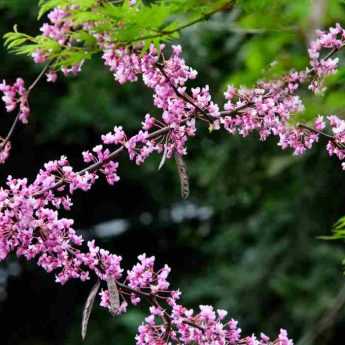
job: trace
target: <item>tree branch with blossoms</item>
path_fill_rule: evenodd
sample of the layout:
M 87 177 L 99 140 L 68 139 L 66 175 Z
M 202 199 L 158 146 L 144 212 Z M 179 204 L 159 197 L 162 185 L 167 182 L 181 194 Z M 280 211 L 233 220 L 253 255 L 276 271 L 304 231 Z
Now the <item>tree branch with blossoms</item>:
M 100 287 L 101 305 L 115 315 L 125 314 L 129 305 L 137 306 L 145 300 L 149 305 L 149 314 L 139 328 L 135 339 L 138 345 L 192 344 L 265 345 L 292 345 L 286 331 L 282 329 L 274 341 L 265 335 L 242 336 L 235 319 L 225 320 L 228 312 L 201 305 L 197 312 L 180 304 L 181 292 L 171 288 L 168 279 L 170 268 L 166 265 L 157 270 L 154 257 L 139 255 L 137 264 L 125 272 L 121 265 L 122 257 L 99 247 L 92 241 L 85 243 L 73 228 L 73 220 L 61 217 L 58 212 L 72 209 L 72 195 L 79 190 L 88 191 L 102 175 L 111 186 L 119 182 L 119 154 L 124 153 L 139 166 L 155 152 L 165 159 L 187 156 L 187 141 L 198 133 L 198 120 L 206 121 L 210 130 L 217 131 L 224 130 L 230 134 L 246 137 L 254 132 L 258 132 L 261 142 L 271 136 L 278 137 L 278 145 L 283 149 L 291 148 L 296 155 L 302 154 L 322 137 L 328 139 L 327 148 L 329 155 L 335 155 L 343 162 L 345 158 L 345 121 L 333 115 L 326 117 L 319 116 L 313 124 L 292 124 L 293 117 L 304 109 L 298 90 L 305 84 L 314 93 L 323 92 L 323 79 L 336 71 L 338 60 L 332 56 L 345 45 L 345 31 L 339 24 L 325 32 L 319 31 L 309 49 L 310 65 L 301 71 L 293 71 L 273 81 L 260 81 L 252 88 L 239 88 L 229 85 L 225 93 L 225 102 L 221 107 L 213 102 L 208 85 L 189 89 L 188 81 L 196 79 L 197 71 L 187 65 L 182 56 L 182 46 L 171 46 L 170 56 L 166 46 L 152 41 L 145 50 L 145 42 L 139 41 L 126 46 L 108 27 L 110 8 L 115 17 L 118 7 L 136 18 L 144 7 L 133 2 L 122 8 L 110 2 L 92 2 L 91 8 L 76 7 L 64 0 L 65 5 L 51 10 L 48 15 L 49 22 L 42 25 L 43 36 L 35 41 L 34 49 L 22 47 L 18 52 L 30 53 L 36 63 L 48 63 L 34 83 L 25 91 L 23 79 L 18 79 L 13 85 L 2 82 L 0 89 L 8 112 L 20 107 L 12 128 L 20 121 L 26 123 L 29 115 L 28 94 L 46 72 L 48 82 L 55 82 L 60 71 L 66 76 L 81 72 L 85 56 L 100 50 L 104 62 L 118 83 L 135 82 L 141 77 L 145 85 L 153 91 L 153 102 L 161 117 L 146 113 L 139 132 L 129 138 L 121 125 L 101 136 L 101 143 L 91 150 L 82 153 L 83 160 L 88 166 L 76 172 L 65 157 L 45 163 L 33 182 L 8 176 L 5 186 L 0 187 L 0 260 L 5 260 L 11 251 L 28 260 L 33 260 L 48 273 L 55 272 L 57 283 L 64 284 L 73 279 L 84 281 L 95 279 L 96 283 L 86 303 L 82 325 L 82 336 L 85 337 L 93 303 Z M 89 47 L 80 47 L 75 34 L 81 29 L 88 37 Z M 2 153 L 10 142 L 5 139 Z M 10 40 L 16 48 L 22 43 Z M 97 14 L 109 10 L 102 18 Z M 121 28 L 126 31 L 126 22 Z
M 7 84 L 4 80 L 0 85 L 0 90 L 3 94 L 2 99 L 5 104 L 7 112 L 11 112 L 19 108 L 18 114 L 13 121 L 11 126 L 5 138 L 1 138 L 0 147 L 0 164 L 4 164 L 8 157 L 10 152 L 11 146 L 10 140 L 13 134 L 18 123 L 27 124 L 30 113 L 30 109 L 28 101 L 31 91 L 36 87 L 39 82 L 43 77 L 47 71 L 50 64 L 48 63 L 41 71 L 36 78 L 28 88 L 27 90 L 25 89 L 24 82 L 23 78 L 17 78 L 16 82 L 12 86 Z

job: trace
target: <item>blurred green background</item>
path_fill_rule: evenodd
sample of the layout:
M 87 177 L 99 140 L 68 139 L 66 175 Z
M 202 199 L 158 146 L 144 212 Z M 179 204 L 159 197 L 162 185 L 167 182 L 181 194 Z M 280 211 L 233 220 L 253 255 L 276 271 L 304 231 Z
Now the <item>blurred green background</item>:
M 140 169 L 124 159 L 120 163 L 121 182 L 113 189 L 100 181 L 90 193 L 78 194 L 71 216 L 76 220 L 76 226 L 86 238 L 96 237 L 99 244 L 123 256 L 128 267 L 141 252 L 157 256 L 158 263 L 167 263 L 173 268 L 172 283 L 184 292 L 184 301 L 186 305 L 212 304 L 229 310 L 230 316 L 239 320 L 244 334 L 261 331 L 274 336 L 281 326 L 287 329 L 298 345 L 328 345 L 343 344 L 345 337 L 345 278 L 343 274 L 344 243 L 320 240 L 320 236 L 329 235 L 332 224 L 345 214 L 345 177 L 337 160 L 329 158 L 325 152 L 323 142 L 303 157 L 293 157 L 290 152 L 281 152 L 273 139 L 261 144 L 256 136 L 244 139 L 216 132 L 209 135 L 206 129 L 200 129 L 200 135 L 191 141 L 187 158 L 192 190 L 190 199 L 185 203 L 180 200 L 178 180 L 174 163 L 169 161 L 158 173 L 159 157 L 153 157 Z M 251 86 L 257 79 L 277 76 L 293 68 L 303 68 L 307 62 L 306 47 L 316 28 L 345 22 L 345 2 L 338 0 L 270 0 L 242 0 L 231 13 L 217 14 L 209 20 L 185 31 L 181 37 L 186 61 L 200 72 L 198 82 L 209 85 L 216 99 L 220 102 L 227 83 Z M 12 156 L 7 165 L 0 168 L 2 180 L 9 174 L 33 177 L 44 161 L 66 154 L 76 167 L 81 166 L 80 152 L 97 144 L 100 134 L 122 124 L 131 134 L 136 131 L 144 114 L 152 110 L 152 94 L 140 84 L 120 86 L 114 83 L 112 76 L 98 60 L 87 65 L 80 76 L 66 80 L 61 78 L 54 88 L 44 83 L 34 91 L 31 104 L 33 111 L 30 125 L 17 131 Z M 80 331 L 81 311 L 91 285 L 73 282 L 61 287 L 54 284 L 54 278 L 37 269 L 34 264 L 12 258 L 0 265 L 0 316 L 1 344 L 32 345 L 81 345 Z M 132 309 L 124 316 L 113 319 L 100 307 L 92 313 L 86 345 L 133 344 L 136 327 L 145 315 L 145 309 Z M 345 113 L 345 67 L 336 75 L 328 80 L 329 87 L 325 97 L 315 97 L 305 92 L 306 111 L 302 119 L 308 121 L 319 114 Z M 0 0 L 1 34 L 7 33 L 17 23 L 21 31 L 37 33 L 37 0 Z M 0 78 L 12 79 L 19 76 L 31 81 L 39 70 L 29 59 L 11 56 L 1 47 Z M 0 129 L 5 132 L 13 116 L 2 112 Z

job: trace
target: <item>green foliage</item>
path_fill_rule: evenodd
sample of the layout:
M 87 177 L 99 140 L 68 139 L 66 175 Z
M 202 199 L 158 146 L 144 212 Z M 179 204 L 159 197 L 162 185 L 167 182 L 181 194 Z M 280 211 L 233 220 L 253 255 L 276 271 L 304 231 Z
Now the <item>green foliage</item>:
M 283 5 L 287 4 L 290 1 L 286 0 L 278 0 L 274 1 L 268 0 L 239 0 L 237 4 L 247 12 L 250 12 L 254 14 L 262 13 L 262 11 L 265 11 L 274 9 L 274 10 L 278 9 Z
M 39 19 L 45 14 L 54 8 L 58 7 L 63 8 L 65 8 L 69 6 L 77 6 L 79 10 L 83 11 L 86 10 L 90 10 L 100 2 L 97 0 L 40 0 L 39 3 L 40 11 L 39 9 L 38 19 Z
M 100 51 L 93 36 L 83 30 L 83 24 L 90 23 L 94 26 L 94 32 L 111 32 L 114 43 L 119 46 L 130 47 L 134 46 L 145 51 L 152 44 L 159 48 L 160 43 L 177 38 L 181 30 L 199 21 L 206 19 L 215 12 L 225 10 L 231 5 L 232 1 L 226 0 L 205 0 L 199 1 L 167 0 L 151 3 L 146 5 L 141 1 L 134 7 L 130 5 L 129 1 L 122 1 L 118 2 L 93 0 L 39 0 L 39 19 L 52 9 L 56 7 L 65 8 L 69 15 L 69 19 L 73 22 L 74 28 L 70 36 L 73 42 L 78 43 L 70 47 L 62 46 L 52 40 L 40 35 L 34 37 L 19 33 L 15 27 L 14 32 L 5 35 L 5 44 L 7 48 L 16 54 L 29 56 L 35 51 L 39 49 L 45 53 L 54 67 L 58 68 L 63 66 L 67 67 L 84 60 L 89 59 Z
M 333 232 L 332 236 L 326 236 L 322 238 L 329 240 L 330 239 L 334 240 L 345 239 L 345 216 L 343 216 L 333 225 L 332 232 Z

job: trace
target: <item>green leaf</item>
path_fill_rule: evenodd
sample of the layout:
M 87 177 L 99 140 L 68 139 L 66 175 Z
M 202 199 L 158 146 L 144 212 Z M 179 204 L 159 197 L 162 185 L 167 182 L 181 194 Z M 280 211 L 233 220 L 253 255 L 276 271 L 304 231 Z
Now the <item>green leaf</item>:
M 40 0 L 39 3 L 39 7 L 40 7 L 38 15 L 38 19 L 41 19 L 42 16 L 54 8 L 59 7 L 64 7 L 68 5 L 69 1 L 67 0 Z

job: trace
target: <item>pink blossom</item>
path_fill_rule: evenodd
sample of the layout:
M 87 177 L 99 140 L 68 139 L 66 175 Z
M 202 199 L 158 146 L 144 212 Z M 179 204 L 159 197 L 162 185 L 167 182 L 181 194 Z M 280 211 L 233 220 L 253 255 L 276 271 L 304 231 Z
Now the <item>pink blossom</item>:
M 47 74 L 46 72 L 47 82 L 55 83 L 58 77 L 57 73 L 55 72 L 57 71 L 50 70 Z
M 4 80 L 0 85 L 0 90 L 3 94 L 2 99 L 5 105 L 7 112 L 11 112 L 18 108 L 19 108 L 19 120 L 24 124 L 28 122 L 28 118 L 30 114 L 30 108 L 28 102 L 28 98 L 27 91 L 25 87 L 23 79 L 17 78 L 16 82 L 12 85 L 7 84 Z
M 47 61 L 47 55 L 42 52 L 44 51 L 40 50 L 36 50 L 36 51 L 32 53 L 32 57 L 34 61 L 34 62 L 38 64 L 43 63 Z

